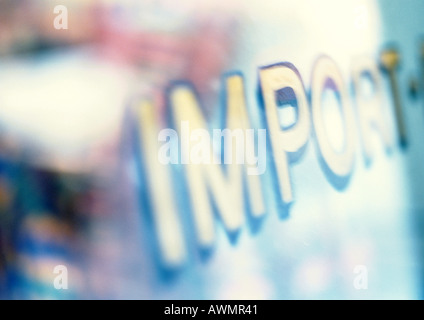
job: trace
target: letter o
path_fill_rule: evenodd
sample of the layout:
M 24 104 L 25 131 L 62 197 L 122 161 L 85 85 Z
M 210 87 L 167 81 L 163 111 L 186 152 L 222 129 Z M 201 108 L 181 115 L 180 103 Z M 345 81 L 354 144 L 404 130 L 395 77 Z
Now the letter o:
M 355 153 L 355 132 L 354 113 L 349 98 L 348 92 L 339 69 L 333 60 L 325 56 L 321 56 L 316 62 L 313 69 L 311 88 L 311 97 L 312 119 L 314 127 L 316 141 L 319 148 L 321 159 L 325 165 L 324 172 L 330 174 L 329 179 L 332 184 L 339 188 L 343 188 L 347 184 L 347 179 L 352 172 L 354 163 Z M 344 127 L 344 146 L 342 151 L 335 150 L 328 138 L 323 117 L 322 98 L 323 92 L 327 89 L 331 89 L 338 93 L 339 101 L 343 117 Z

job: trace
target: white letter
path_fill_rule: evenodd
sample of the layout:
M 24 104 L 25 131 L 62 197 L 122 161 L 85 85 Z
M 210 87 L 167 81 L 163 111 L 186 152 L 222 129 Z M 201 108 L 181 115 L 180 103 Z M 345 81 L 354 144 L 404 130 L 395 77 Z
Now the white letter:
M 168 128 L 169 129 L 162 129 L 159 133 L 158 137 L 158 141 L 166 142 L 160 148 L 158 154 L 158 159 L 160 163 L 165 165 L 170 163 L 173 164 L 178 164 L 178 135 L 176 131 Z
M 62 265 L 56 265 L 53 272 L 55 274 L 60 274 L 54 278 L 54 283 L 53 281 L 54 287 L 55 289 L 59 290 L 64 289 L 68 289 L 68 271 L 66 266 Z
M 258 132 L 258 153 L 257 151 L 258 156 L 255 156 L 254 150 L 250 150 L 254 147 L 254 129 L 246 129 L 246 136 L 245 143 L 247 163 L 248 167 L 247 172 L 248 175 L 261 175 L 265 173 L 266 167 L 266 129 L 259 129 Z
M 292 189 L 289 171 L 289 162 L 288 153 L 294 153 L 299 151 L 306 143 L 309 137 L 310 131 L 310 120 L 309 116 L 308 103 L 302 81 L 298 72 L 294 66 L 288 63 L 282 63 L 261 68 L 260 71 L 260 81 L 268 126 L 270 134 L 273 155 L 277 172 L 280 195 L 283 202 L 287 204 L 293 201 Z M 294 92 L 294 97 L 286 97 L 286 100 L 296 99 L 297 103 L 297 122 L 292 126 L 283 130 L 280 126 L 277 109 L 276 93 L 287 88 L 291 88 L 290 92 Z
M 245 210 L 244 206 L 242 170 L 244 166 L 233 163 L 228 165 L 226 174 L 217 160 L 213 160 L 208 164 L 188 164 L 185 168 L 190 196 L 191 205 L 193 212 L 197 234 L 200 244 L 207 247 L 212 245 L 215 237 L 214 232 L 214 217 L 209 195 L 213 196 L 221 218 L 226 229 L 231 232 L 237 231 L 244 221 Z M 184 122 L 190 122 L 190 131 L 202 128 L 204 131 L 207 126 L 194 92 L 189 86 L 178 85 L 170 91 L 170 100 L 175 123 L 181 136 L 184 132 Z M 247 129 L 249 122 L 246 110 L 242 77 L 237 75 L 226 78 L 227 102 L 227 128 L 232 129 Z M 264 214 L 265 208 L 262 197 L 259 176 L 247 176 L 247 188 L 249 195 L 250 210 L 255 217 L 259 217 Z M 186 145 L 186 140 L 181 137 L 182 152 L 189 152 L 191 147 Z M 211 157 L 217 156 L 211 149 Z
M 353 284 L 355 289 L 359 290 L 361 289 L 365 289 L 365 291 L 368 287 L 368 272 L 366 266 L 360 265 L 355 266 L 353 273 L 358 274 L 354 279 Z
M 376 64 L 371 58 L 360 58 L 362 59 L 355 60 L 352 67 L 352 72 L 353 82 L 355 90 L 355 94 L 359 117 L 359 125 L 361 133 L 361 139 L 363 146 L 365 158 L 367 162 L 371 162 L 373 157 L 372 138 L 373 128 L 380 133 L 382 139 L 386 150 L 390 150 L 393 144 L 392 138 L 383 112 L 383 103 L 381 77 Z M 361 81 L 366 76 L 368 76 L 368 80 L 371 82 L 374 89 L 372 94 L 364 94 L 363 82 Z
M 62 5 L 58 5 L 54 7 L 54 13 L 57 14 L 59 13 L 59 15 L 55 17 L 54 22 L 54 28 L 58 30 L 63 29 L 68 29 L 68 11 L 66 6 Z
M 311 87 L 312 115 L 315 132 L 315 134 L 322 158 L 330 171 L 323 170 L 328 174 L 335 175 L 335 179 L 328 177 L 331 183 L 337 187 L 341 188 L 345 186 L 347 181 L 344 179 L 349 176 L 353 169 L 355 150 L 355 127 L 353 110 L 349 101 L 348 93 L 339 70 L 335 63 L 328 57 L 323 56 L 319 58 L 314 67 Z M 322 96 L 325 89 L 331 89 L 338 93 L 344 121 L 344 146 L 341 152 L 336 150 L 331 144 L 328 138 L 323 117 Z M 337 182 L 338 178 L 342 178 L 341 183 Z
M 368 13 L 367 9 L 365 5 L 360 5 L 355 8 L 355 18 L 354 25 L 356 29 L 363 29 L 367 28 L 368 24 Z
M 210 136 L 207 130 L 199 128 L 191 131 L 190 137 L 190 141 L 197 142 L 190 148 L 190 163 L 195 164 L 209 164 L 212 162 L 211 157 L 211 145 Z
M 185 250 L 181 224 L 178 218 L 177 211 L 172 192 L 172 185 L 168 166 L 160 163 L 158 159 L 159 149 L 159 144 L 157 138 L 159 134 L 158 122 L 155 113 L 153 105 L 148 102 L 142 102 L 135 110 L 139 125 L 139 131 L 141 146 L 141 152 L 145 165 L 146 180 L 149 186 L 150 198 L 152 203 L 153 217 L 163 260 L 168 266 L 174 267 L 180 265 L 183 261 L 185 257 Z

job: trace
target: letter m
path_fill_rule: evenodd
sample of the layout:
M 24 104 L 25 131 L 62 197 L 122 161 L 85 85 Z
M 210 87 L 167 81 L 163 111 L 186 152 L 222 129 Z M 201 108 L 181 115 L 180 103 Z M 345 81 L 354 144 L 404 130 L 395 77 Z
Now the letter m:
M 245 212 L 248 208 L 253 216 L 260 217 L 265 211 L 259 176 L 247 174 L 248 166 L 234 163 L 226 164 L 226 173 L 219 163 L 216 153 L 211 150 L 211 161 L 207 163 L 196 164 L 190 163 L 185 166 L 185 171 L 190 197 L 197 237 L 202 247 L 209 247 L 213 244 L 215 236 L 213 208 L 211 204 L 212 197 L 220 217 L 226 230 L 230 232 L 236 232 L 244 222 Z M 170 104 L 175 126 L 181 138 L 181 152 L 185 154 L 186 158 L 189 158 L 191 145 L 189 139 L 184 139 L 182 134 L 183 124 L 188 122 L 190 131 L 198 129 L 207 129 L 207 123 L 202 114 L 199 102 L 192 88 L 185 84 L 176 84 L 169 91 Z M 227 77 L 225 82 L 226 127 L 232 130 L 241 129 L 245 132 L 250 126 L 246 108 L 243 79 L 240 75 L 235 74 Z M 254 141 L 245 139 L 247 152 L 254 152 Z M 249 199 L 250 207 L 245 207 L 245 199 Z M 246 181 L 246 188 L 243 187 L 243 181 Z M 244 193 L 244 189 L 248 194 L 248 198 Z M 251 154 L 246 154 L 246 157 L 251 157 Z

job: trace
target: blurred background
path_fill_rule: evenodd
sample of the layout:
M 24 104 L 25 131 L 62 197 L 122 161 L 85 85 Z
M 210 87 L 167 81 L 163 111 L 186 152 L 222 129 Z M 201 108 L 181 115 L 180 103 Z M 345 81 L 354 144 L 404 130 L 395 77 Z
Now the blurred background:
M 424 3 L 418 0 L 350 0 L 250 1 L 140 0 L 0 0 L 0 299 L 420 299 L 424 297 L 424 196 L 424 141 L 424 61 L 423 57 Z M 220 76 L 228 71 L 241 71 L 245 78 L 247 104 L 253 125 L 258 128 L 260 116 L 256 96 L 258 67 L 287 60 L 297 67 L 308 91 L 313 64 L 319 55 L 327 54 L 337 63 L 349 88 L 352 62 L 355 57 L 366 56 L 378 61 L 381 50 L 389 45 L 400 52 L 399 89 L 409 142 L 405 150 L 395 146 L 389 155 L 384 151 L 381 140 L 376 140 L 374 162 L 369 167 L 364 164 L 358 135 L 355 169 L 349 185 L 342 193 L 328 183 L 317 161 L 313 144 L 309 144 L 301 161 L 290 169 L 296 198 L 289 215 L 284 218 L 270 205 L 259 232 L 252 232 L 245 225 L 236 244 L 231 244 L 221 225 L 216 228 L 217 240 L 212 254 L 205 259 L 196 249 L 194 231 L 185 226 L 189 255 L 183 266 L 171 274 L 157 263 L 152 222 L 140 198 L 146 198 L 146 187 L 138 171 L 133 150 L 137 140 L 131 132 L 131 106 L 142 98 L 152 101 L 164 126 L 167 118 L 165 91 L 171 81 L 189 80 L 199 95 L 205 114 L 214 120 L 220 104 Z M 391 127 L 395 133 L 394 108 L 389 83 L 384 77 L 384 108 Z M 54 267 L 62 264 L 68 269 L 68 290 L 54 288 Z M 354 285 L 356 266 L 366 266 L 368 278 L 367 289 L 358 290 Z M 67 9 L 67 29 L 55 29 L 54 20 L 63 12 L 53 11 L 59 4 Z M 273 187 L 268 173 L 263 180 L 263 194 L 269 194 Z M 339 136 L 337 124 L 330 135 Z M 183 184 L 174 180 L 176 191 Z

